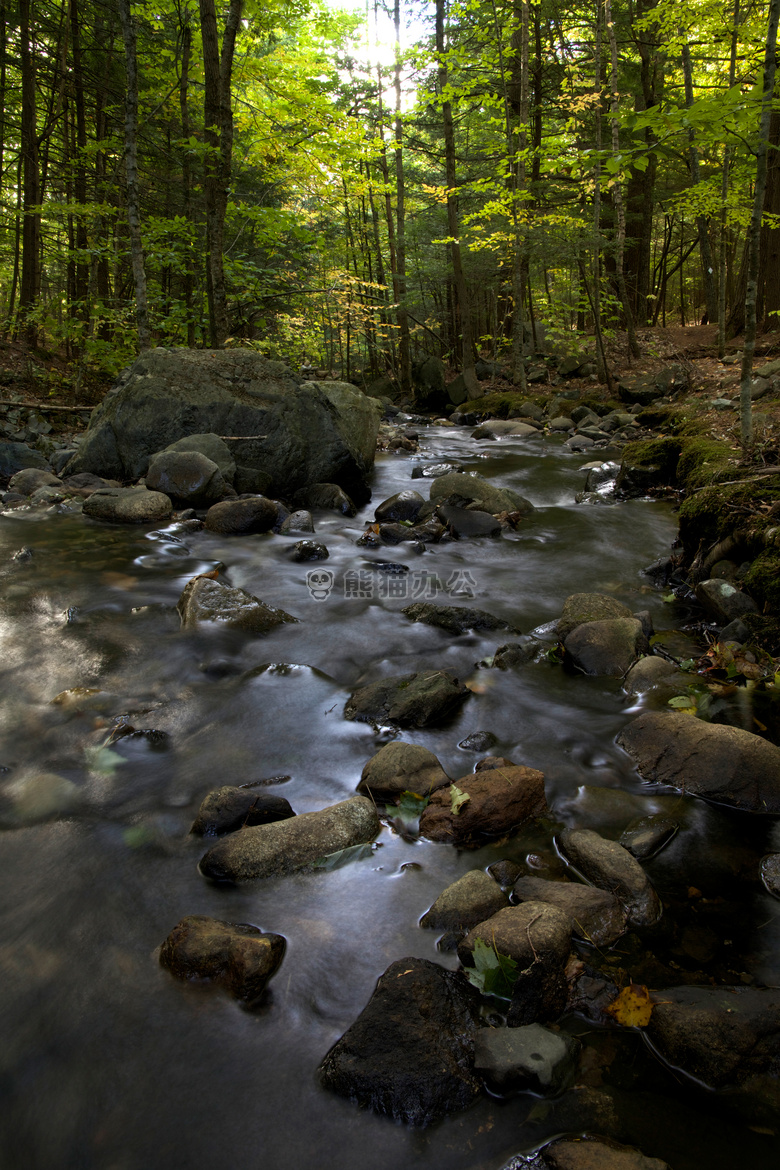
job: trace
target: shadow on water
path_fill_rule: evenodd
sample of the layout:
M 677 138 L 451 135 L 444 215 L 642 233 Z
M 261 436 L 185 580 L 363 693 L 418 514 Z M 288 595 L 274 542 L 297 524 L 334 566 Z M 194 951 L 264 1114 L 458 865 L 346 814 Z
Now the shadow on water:
M 414 463 L 455 459 L 532 499 L 538 510 L 503 539 L 371 550 L 355 544 L 373 507 L 351 520 L 324 513 L 316 515 L 317 538 L 328 544 L 332 587 L 318 600 L 307 585 L 307 566 L 289 561 L 292 538 L 125 530 L 71 516 L 39 517 L 23 512 L 0 517 L 1 784 L 7 786 L 28 769 L 55 773 L 67 783 L 59 818 L 9 827 L 1 835 L 0 1166 L 36 1170 L 139 1170 L 207 1165 L 218 1170 L 316 1165 L 325 1170 L 370 1164 L 373 1170 L 498 1170 L 509 1157 L 562 1132 L 596 1129 L 640 1146 L 679 1170 L 776 1165 L 776 1139 L 748 1129 L 655 1060 L 637 1034 L 600 1031 L 574 1017 L 565 1025 L 585 1042 L 581 1084 L 554 1103 L 525 1094 L 503 1103 L 489 1098 L 422 1133 L 389 1123 L 321 1090 L 315 1075 L 321 1058 L 362 1009 L 386 965 L 405 954 L 457 965 L 417 921 L 441 890 L 468 870 L 503 857 L 554 859 L 552 832 L 562 824 L 586 824 L 614 837 L 633 816 L 674 806 L 687 828 L 649 867 L 666 902 L 682 909 L 691 872 L 721 898 L 708 930 L 730 924 L 746 976 L 778 983 L 778 913 L 748 877 L 766 831 L 710 807 L 642 784 L 613 739 L 631 714 L 618 682 L 572 676 L 546 660 L 509 672 L 477 666 L 518 634 L 452 636 L 407 620 L 399 611 L 419 596 L 485 608 L 526 634 L 557 617 L 568 593 L 595 589 L 651 613 L 658 630 L 669 624 L 670 611 L 639 571 L 669 548 L 676 522 L 666 503 L 639 501 L 600 507 L 577 506 L 582 461 L 554 444 L 508 440 L 482 447 L 459 431 L 430 428 L 419 454 L 380 456 L 373 481 L 374 503 L 410 485 L 425 493 L 429 480 L 409 481 Z M 472 731 L 491 730 L 499 753 L 544 771 L 553 819 L 501 845 L 470 852 L 403 839 L 385 826 L 372 853 L 340 869 L 222 889 L 203 880 L 196 867 L 204 845 L 187 834 L 200 801 L 212 786 L 273 779 L 299 813 L 349 797 L 380 740 L 370 726 L 343 720 L 343 705 L 356 683 L 433 666 L 452 670 L 475 692 L 448 727 L 403 735 L 434 750 L 454 778 L 471 771 L 478 756 L 457 746 Z M 202 913 L 255 924 L 287 938 L 287 954 L 259 1012 L 249 1014 L 219 995 L 174 982 L 156 963 L 155 949 L 182 915 Z M 186 580 L 223 563 L 222 577 L 300 619 L 256 640 L 208 630 L 182 632 L 174 606 Z M 666 963 L 676 940 L 658 940 Z M 129 734 L 108 742 L 117 720 Z M 33 551 L 24 561 L 10 558 L 23 545 Z

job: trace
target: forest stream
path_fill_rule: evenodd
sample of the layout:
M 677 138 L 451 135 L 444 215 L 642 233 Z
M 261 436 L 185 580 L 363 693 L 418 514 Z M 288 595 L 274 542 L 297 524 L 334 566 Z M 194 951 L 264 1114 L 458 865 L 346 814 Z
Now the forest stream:
M 174 523 L 164 528 L 104 524 L 56 509 L 17 509 L 0 517 L 2 726 L 1 764 L 7 778 L 29 768 L 61 777 L 56 818 L 29 803 L 27 823 L 0 831 L 1 928 L 0 1165 L 5 1170 L 269 1170 L 315 1166 L 320 1170 L 498 1170 L 561 1133 L 602 1132 L 680 1170 L 775 1170 L 780 1152 L 776 1134 L 660 1060 L 638 1028 L 604 1027 L 573 1013 L 560 1026 L 583 1043 L 574 1086 L 552 1100 L 524 1091 L 502 1099 L 489 1095 L 425 1129 L 413 1129 L 362 1109 L 322 1087 L 317 1070 L 324 1056 L 362 1011 L 389 963 L 414 955 L 455 971 L 459 959 L 418 921 L 444 889 L 465 873 L 509 858 L 524 872 L 556 877 L 562 869 L 553 838 L 563 826 L 589 828 L 615 840 L 636 817 L 665 812 L 680 830 L 646 865 L 670 926 L 650 944 L 631 931 L 607 951 L 577 943 L 579 957 L 617 982 L 780 985 L 780 905 L 756 880 L 759 859 L 780 846 L 775 822 L 643 782 L 615 736 L 654 698 L 627 696 L 619 679 L 586 678 L 543 652 L 514 670 L 491 666 L 497 646 L 532 634 L 553 649 L 555 623 L 569 594 L 603 593 L 651 616 L 656 644 L 679 659 L 702 653 L 692 610 L 663 596 L 642 569 L 667 554 L 677 531 L 669 500 L 577 503 L 587 462 L 555 438 L 478 443 L 465 427 L 421 427 L 419 451 L 378 454 L 370 502 L 353 518 L 316 510 L 316 538 L 330 550 L 327 561 L 301 565 L 288 559 L 293 535 L 224 536 Z M 432 750 L 453 779 L 471 772 L 481 755 L 494 754 L 543 772 L 550 814 L 498 843 L 470 851 L 427 841 L 388 816 L 374 845 L 318 871 L 228 885 L 206 880 L 197 867 L 209 843 L 188 831 L 207 791 L 228 783 L 285 796 L 299 814 L 354 796 L 365 763 L 398 732 L 343 718 L 345 702 L 359 684 L 427 668 L 450 671 L 473 691 L 455 719 L 440 729 L 404 730 L 399 737 Z M 537 509 L 500 537 L 375 549 L 355 544 L 382 499 L 432 480 L 411 478 L 412 468 L 452 460 L 531 500 Z M 158 962 L 158 947 L 182 917 L 197 914 L 252 924 L 286 939 L 285 956 L 258 1009 L 249 1012 L 215 989 L 176 980 Z M 175 605 L 188 579 L 217 568 L 222 579 L 299 618 L 259 637 L 211 628 L 183 630 Z M 403 607 L 420 599 L 483 608 L 523 633 L 473 631 L 457 636 L 402 616 Z M 460 746 L 477 731 L 493 733 L 489 751 Z M 315 595 L 306 574 L 319 567 L 332 573 Z

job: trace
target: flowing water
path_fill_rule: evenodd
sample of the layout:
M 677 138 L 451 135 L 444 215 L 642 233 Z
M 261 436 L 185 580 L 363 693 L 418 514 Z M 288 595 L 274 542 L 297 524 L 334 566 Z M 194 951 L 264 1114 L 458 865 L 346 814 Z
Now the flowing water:
M 472 852 L 402 838 L 387 825 L 369 854 L 341 868 L 226 888 L 208 883 L 196 869 L 205 843 L 187 834 L 198 804 L 213 786 L 268 780 L 301 813 L 353 795 L 364 764 L 391 733 L 343 720 L 344 702 L 357 684 L 426 668 L 451 670 L 475 691 L 453 724 L 402 736 L 433 750 L 453 778 L 470 772 L 479 756 L 457 746 L 470 733 L 489 729 L 498 739 L 492 751 L 543 771 L 554 822 L 592 827 L 615 837 L 634 816 L 673 808 L 687 828 L 648 868 L 662 895 L 674 899 L 681 885 L 705 886 L 715 909 L 709 929 L 721 964 L 724 947 L 740 948 L 735 970 L 748 979 L 778 983 L 778 904 L 739 877 L 767 846 L 769 827 L 643 784 L 613 739 L 635 710 L 616 681 L 574 676 L 546 659 L 509 672 L 476 666 L 514 635 L 472 633 L 458 637 L 407 620 L 399 610 L 419 597 L 487 609 L 527 633 L 555 620 L 570 592 L 600 591 L 651 614 L 659 631 L 680 620 L 640 571 L 668 550 L 677 526 L 669 504 L 642 500 L 601 507 L 574 504 L 585 480 L 581 460 L 553 442 L 479 444 L 457 429 L 423 429 L 420 452 L 379 456 L 371 504 L 355 519 L 317 513 L 317 538 L 329 546 L 330 559 L 314 566 L 289 562 L 290 536 L 223 537 L 176 527 L 153 531 L 23 510 L 0 516 L 2 726 L 0 787 L 13 788 L 30 768 L 60 776 L 61 818 L 36 824 L 35 792 L 25 807 L 30 823 L 0 832 L 0 1003 L 0 1166 L 5 1170 L 151 1170 L 205 1166 L 220 1170 L 316 1166 L 324 1170 L 499 1170 L 511 1155 L 589 1121 L 564 1099 L 554 1107 L 525 1093 L 505 1102 L 489 1098 L 421 1133 L 362 1111 L 320 1088 L 315 1071 L 323 1056 L 359 1013 L 388 963 L 408 955 L 457 966 L 417 921 L 443 888 L 470 869 L 504 857 L 553 859 L 552 823 L 531 827 L 510 842 Z M 573 1018 L 566 1025 L 584 1040 L 583 1084 L 609 1091 L 619 1107 L 621 1136 L 682 1170 L 776 1166 L 777 1142 L 724 1115 L 717 1098 L 693 1088 L 651 1056 L 638 1034 L 607 1031 Z M 377 502 L 406 487 L 427 491 L 428 480 L 409 481 L 413 465 L 453 459 L 532 500 L 538 511 L 500 539 L 372 550 L 355 546 Z M 177 982 L 157 964 L 155 950 L 181 916 L 204 913 L 283 934 L 288 951 L 259 1011 L 250 1014 L 220 994 Z M 300 618 L 260 639 L 211 630 L 182 632 L 174 606 L 187 579 L 222 563 L 221 578 Z M 334 574 L 327 596 L 314 597 L 306 579 L 311 567 Z M 135 733 L 106 744 L 119 716 Z M 385 571 L 381 561 L 407 565 L 409 573 Z M 77 686 L 91 692 L 51 700 Z

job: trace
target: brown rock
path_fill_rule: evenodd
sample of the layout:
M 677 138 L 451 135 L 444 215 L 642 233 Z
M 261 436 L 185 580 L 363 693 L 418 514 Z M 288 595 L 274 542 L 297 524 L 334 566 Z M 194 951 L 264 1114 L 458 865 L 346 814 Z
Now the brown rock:
M 213 505 L 206 514 L 205 525 L 207 530 L 221 534 L 260 533 L 269 531 L 277 521 L 277 505 L 271 500 L 260 496 L 250 499 L 224 500 Z
M 598 946 L 609 946 L 626 932 L 626 923 L 618 901 L 610 892 L 571 882 L 557 882 L 526 875 L 514 883 L 513 894 L 523 902 L 534 901 L 547 903 L 558 908 L 569 917 L 573 933 L 579 937 Z
M 519 765 L 482 770 L 457 780 L 454 785 L 470 798 L 456 812 L 452 812 L 453 794 L 452 786 L 435 790 L 420 820 L 420 834 L 431 840 L 451 843 L 466 847 L 476 847 L 488 839 L 500 837 L 514 832 L 529 819 L 543 815 L 547 810 L 543 772 Z
M 258 999 L 271 976 L 281 964 L 286 944 L 283 937 L 275 934 L 265 934 L 256 927 L 246 924 L 235 924 L 200 915 L 184 917 L 171 932 L 162 945 L 160 952 L 160 963 L 179 979 L 192 980 L 208 980 L 222 987 L 235 998 L 251 1003 Z
M 449 784 L 450 780 L 433 752 L 421 746 L 399 741 L 391 741 L 382 747 L 364 766 L 358 788 L 359 792 L 379 798 L 396 799 L 406 790 L 423 797 L 428 796 L 437 788 Z

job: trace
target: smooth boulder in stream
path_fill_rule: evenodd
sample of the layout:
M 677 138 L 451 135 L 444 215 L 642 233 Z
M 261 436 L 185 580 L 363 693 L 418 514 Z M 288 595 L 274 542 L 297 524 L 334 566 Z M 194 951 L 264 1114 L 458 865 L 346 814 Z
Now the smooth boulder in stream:
M 296 618 L 280 609 L 269 606 L 243 589 L 233 588 L 206 576 L 199 576 L 192 579 L 185 587 L 176 606 L 184 629 L 197 629 L 202 623 L 217 623 L 258 635 L 265 634 L 280 624 L 298 622 Z
M 560 850 L 564 858 L 588 881 L 599 888 L 611 892 L 621 903 L 629 923 L 640 927 L 653 925 L 661 917 L 662 909 L 657 893 L 639 862 L 622 846 L 588 829 L 564 829 L 558 841 Z
M 117 523 L 126 523 L 139 524 L 160 522 L 169 518 L 173 511 L 173 504 L 168 495 L 158 491 L 151 491 L 142 486 L 124 488 L 100 488 L 95 491 L 84 501 L 83 514 L 91 519 Z
M 775 815 L 780 813 L 780 748 L 756 735 L 736 727 L 708 723 L 683 713 L 645 712 L 627 726 L 617 737 L 617 742 L 633 759 L 641 776 L 646 780 L 670 785 L 689 794 L 748 811 Z
M 525 766 L 511 765 L 482 769 L 459 779 L 448 787 L 436 789 L 420 819 L 420 834 L 430 840 L 452 844 L 466 848 L 475 848 L 489 840 L 511 834 L 529 820 L 544 815 L 547 811 L 543 773 Z
M 422 746 L 395 740 L 386 744 L 367 762 L 362 771 L 358 791 L 369 797 L 381 800 L 398 798 L 407 790 L 421 797 L 427 797 L 436 789 L 450 783 L 450 779 L 434 753 Z
M 234 997 L 250 1005 L 259 999 L 268 981 L 281 964 L 286 945 L 284 937 L 271 933 L 264 933 L 257 927 L 244 923 L 236 924 L 201 915 L 192 915 L 182 919 L 166 938 L 160 949 L 159 962 L 180 980 L 207 980 L 221 987 Z
M 387 678 L 357 689 L 347 701 L 344 713 L 346 719 L 367 722 L 390 722 L 402 727 L 418 728 L 442 725 L 454 716 L 472 692 L 448 671 L 434 670 Z
M 233 832 L 244 827 L 290 819 L 295 814 L 286 798 L 271 793 L 257 792 L 252 789 L 226 785 L 209 792 L 202 802 L 195 820 L 190 830 L 194 835 L 215 836 Z
M 381 826 L 373 803 L 364 797 L 357 796 L 326 808 L 272 823 L 244 828 L 226 838 L 207 852 L 201 860 L 199 868 L 205 876 L 217 881 L 238 882 L 310 870 L 325 857 L 356 845 L 368 844 L 378 835 Z

